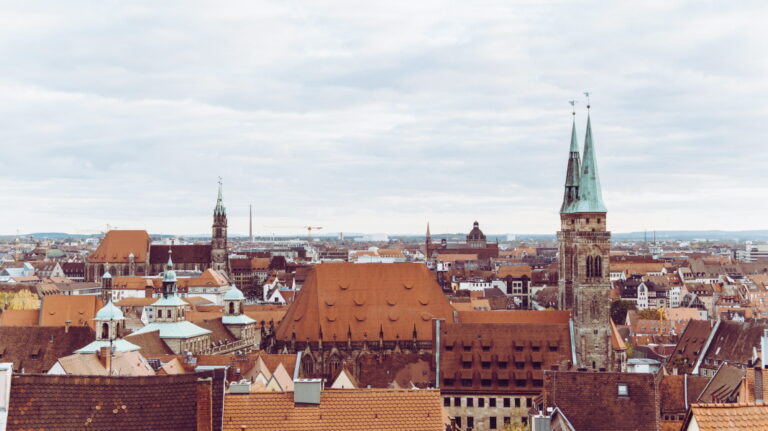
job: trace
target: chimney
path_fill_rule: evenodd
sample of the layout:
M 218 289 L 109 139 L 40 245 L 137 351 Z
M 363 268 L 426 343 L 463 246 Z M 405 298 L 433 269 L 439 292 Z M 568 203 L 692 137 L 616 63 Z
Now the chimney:
M 320 402 L 320 396 L 322 388 L 322 379 L 298 379 L 294 381 L 294 402 L 295 406 L 319 406 Z
M 212 380 L 211 376 L 206 378 L 197 378 L 196 395 L 196 431 L 213 431 L 213 411 L 212 388 Z
M 99 349 L 98 356 L 101 363 L 104 367 L 111 375 L 111 360 L 112 362 L 111 348 L 108 346 L 104 346 Z
M 246 394 L 250 393 L 251 383 L 249 380 L 243 379 L 238 382 L 234 382 L 230 384 L 229 391 L 230 394 Z
M 69 328 L 72 322 L 71 320 L 66 320 L 65 323 L 65 333 L 67 333 L 69 332 Z

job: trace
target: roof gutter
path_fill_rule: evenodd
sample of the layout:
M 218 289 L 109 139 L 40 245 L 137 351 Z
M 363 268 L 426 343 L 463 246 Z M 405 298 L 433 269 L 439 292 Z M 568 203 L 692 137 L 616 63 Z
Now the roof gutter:
M 575 342 L 576 344 L 575 335 L 574 324 L 573 319 L 569 319 L 569 333 L 571 341 L 571 349 L 572 363 L 574 367 L 578 368 Z
M 700 353 L 693 370 L 692 369 L 692 374 L 699 374 L 699 369 L 702 362 L 710 346 L 721 323 L 721 321 L 718 316 L 718 319 L 714 325 L 707 339 L 705 344 Z

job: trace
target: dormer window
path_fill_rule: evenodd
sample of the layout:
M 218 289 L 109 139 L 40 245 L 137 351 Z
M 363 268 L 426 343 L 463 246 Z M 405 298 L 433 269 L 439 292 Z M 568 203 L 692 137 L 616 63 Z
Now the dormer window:
M 617 395 L 620 397 L 627 397 L 629 396 L 628 385 L 629 384 L 623 383 L 618 383 L 617 388 Z

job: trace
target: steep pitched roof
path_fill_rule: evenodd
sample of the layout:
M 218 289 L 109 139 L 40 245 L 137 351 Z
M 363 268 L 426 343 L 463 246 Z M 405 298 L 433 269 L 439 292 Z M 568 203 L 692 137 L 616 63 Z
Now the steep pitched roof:
M 185 263 L 193 264 L 196 263 L 206 263 L 211 261 L 211 252 L 212 248 L 211 244 L 169 245 L 152 244 L 150 248 L 150 264 L 163 264 L 167 262 L 169 254 L 169 250 L 172 250 L 172 256 L 173 262 L 178 264 Z
M 348 389 L 321 391 L 320 405 L 295 407 L 292 392 L 261 392 L 244 395 L 229 396 L 225 398 L 224 430 L 241 431 L 244 426 L 249 429 L 284 431 L 303 430 L 333 431 L 346 430 L 387 431 L 393 430 L 414 431 L 440 431 L 444 429 L 442 417 L 442 405 L 439 390 Z
M 733 404 L 696 404 L 692 406 L 682 429 L 697 429 L 700 431 L 719 431 L 723 430 L 736 431 L 747 431 L 768 429 L 768 404 L 762 403 L 749 404 L 743 403 L 735 403 Z M 696 425 L 696 428 L 687 428 L 693 421 Z
M 43 297 L 40 315 L 40 326 L 65 326 L 69 320 L 73 326 L 81 326 L 85 325 L 95 328 L 95 324 L 93 319 L 98 311 L 105 305 L 99 296 L 93 295 L 49 295 Z
M 150 246 L 151 240 L 147 232 L 143 230 L 110 230 L 106 235 L 95 251 L 89 255 L 88 261 L 94 263 L 127 263 L 129 254 L 133 252 L 135 263 L 145 263 Z
M 431 340 L 431 319 L 436 318 L 452 319 L 453 309 L 425 265 L 411 263 L 371 264 L 334 263 L 316 265 L 304 284 L 301 293 L 291 305 L 276 332 L 277 340 L 290 341 L 294 335 L 297 341 L 317 341 L 321 334 L 325 341 L 346 340 L 349 333 L 354 341 L 377 340 L 382 331 L 384 340 L 412 340 L 414 329 L 418 340 Z
M 125 340 L 140 347 L 140 351 L 144 357 L 152 358 L 160 356 L 173 354 L 173 352 L 160 337 L 160 331 L 158 330 L 137 334 L 131 334 L 125 337 Z
M 15 310 L 8 309 L 0 311 L 0 326 L 37 326 L 39 319 L 39 310 L 35 309 L 31 310 Z
M 95 377 L 48 375 L 14 375 L 11 387 L 8 430 L 51 429 L 52 425 L 59 429 L 115 430 L 120 429 L 143 430 L 196 430 L 198 409 L 199 374 L 189 375 L 138 377 Z M 211 399 L 210 386 L 207 399 Z
M 63 327 L 42 327 L 38 326 L 28 327 L 18 326 L 14 327 L 0 327 L 0 351 L 2 355 L 0 359 L 4 362 L 13 362 L 15 371 L 23 369 L 27 373 L 45 373 L 54 365 L 59 358 L 70 354 L 79 348 L 94 340 L 96 334 L 88 327 L 70 327 L 68 331 Z
M 459 311 L 458 316 L 459 322 L 466 323 L 567 323 L 570 319 L 570 311 L 564 310 L 549 310 L 545 311 L 523 310 L 496 310 L 492 311 Z

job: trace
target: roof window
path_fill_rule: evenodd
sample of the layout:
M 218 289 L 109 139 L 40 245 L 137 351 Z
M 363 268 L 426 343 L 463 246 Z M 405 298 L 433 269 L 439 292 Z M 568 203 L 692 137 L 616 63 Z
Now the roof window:
M 618 383 L 617 388 L 618 393 L 617 393 L 619 397 L 627 397 L 629 396 L 628 385 L 625 383 Z

